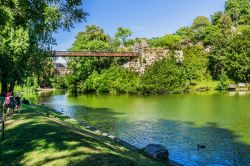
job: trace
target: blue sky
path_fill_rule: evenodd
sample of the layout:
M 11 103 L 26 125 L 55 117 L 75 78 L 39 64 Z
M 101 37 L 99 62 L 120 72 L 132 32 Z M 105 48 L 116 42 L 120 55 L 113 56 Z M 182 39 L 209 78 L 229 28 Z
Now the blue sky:
M 201 15 L 209 17 L 213 13 L 217 11 L 222 11 L 224 7 L 225 0 L 84 0 L 82 6 L 84 10 L 90 14 L 87 18 L 87 22 L 78 23 L 74 25 L 76 27 L 69 32 L 65 31 L 59 31 L 55 33 L 55 37 L 58 45 L 53 47 L 56 50 L 66 50 L 71 47 L 72 43 L 73 43 L 78 32 L 83 31 L 85 26 L 94 24 L 102 27 L 105 31 L 109 35 L 113 36 L 117 28 L 121 26 L 131 29 L 133 32 L 133 37 L 146 37 L 148 38 L 160 36 L 174 32 L 182 26 L 191 25 L 194 18 Z

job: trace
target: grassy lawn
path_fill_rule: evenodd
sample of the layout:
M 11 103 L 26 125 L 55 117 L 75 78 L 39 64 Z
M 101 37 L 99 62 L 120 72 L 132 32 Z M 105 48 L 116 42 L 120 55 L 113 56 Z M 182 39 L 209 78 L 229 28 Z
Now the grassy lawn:
M 166 165 L 166 163 L 158 162 L 145 157 L 139 152 L 131 151 L 107 138 L 86 130 L 75 122 L 63 116 L 46 109 L 39 106 L 22 106 L 22 113 L 14 115 L 7 120 L 7 124 L 5 136 L 6 139 L 2 142 L 0 152 L 1 158 L 0 165 L 33 165 L 57 165 L 61 166 L 66 165 L 73 165 L 90 166 L 94 165 L 99 166 L 105 166 L 120 165 L 118 166 L 141 165 L 145 166 L 148 165 Z M 50 114 L 49 117 L 45 114 L 48 112 Z

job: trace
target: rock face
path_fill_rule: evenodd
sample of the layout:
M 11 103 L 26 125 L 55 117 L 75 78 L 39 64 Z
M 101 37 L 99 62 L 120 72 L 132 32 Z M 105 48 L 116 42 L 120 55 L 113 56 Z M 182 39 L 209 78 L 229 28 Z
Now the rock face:
M 146 155 L 147 155 L 153 158 L 153 159 L 160 160 L 168 160 L 169 154 L 168 150 L 163 146 L 158 144 L 150 144 L 148 145 L 143 149 Z
M 134 59 L 124 64 L 123 65 L 124 68 L 127 68 L 131 70 L 140 74 L 143 74 L 148 66 L 152 65 L 153 63 L 162 59 L 170 55 L 170 51 L 168 49 L 158 48 L 155 49 L 149 48 L 149 46 L 144 39 L 143 41 L 142 39 L 141 43 L 134 44 L 133 51 L 137 51 L 140 52 L 140 57 Z
M 189 46 L 193 46 L 193 44 L 192 40 L 188 39 L 183 39 L 185 40 L 182 40 L 180 44 L 181 45 L 181 49 L 182 48 Z
M 133 71 L 142 75 L 146 70 L 146 69 L 154 63 L 165 58 L 170 57 L 171 53 L 172 52 L 168 49 L 164 48 L 150 48 L 150 47 L 146 40 L 142 39 L 140 42 L 135 44 L 132 48 L 132 50 L 140 53 L 140 56 L 129 61 L 123 64 L 123 67 Z M 184 54 L 182 50 L 182 49 L 186 47 L 192 46 L 194 45 L 191 40 L 187 39 L 181 41 L 180 47 L 179 49 L 174 51 L 173 54 L 176 59 L 176 62 L 180 64 L 183 63 L 184 59 Z M 211 46 L 207 46 L 204 50 L 205 53 L 209 53 L 211 52 L 213 48 Z M 203 43 L 201 42 L 199 42 L 195 45 L 199 45 L 203 47 Z
M 213 47 L 211 46 L 206 46 L 205 49 L 205 53 L 211 53 L 213 49 Z
M 174 53 L 174 55 L 176 59 L 177 63 L 182 63 L 184 59 L 183 51 L 181 50 L 176 50 Z

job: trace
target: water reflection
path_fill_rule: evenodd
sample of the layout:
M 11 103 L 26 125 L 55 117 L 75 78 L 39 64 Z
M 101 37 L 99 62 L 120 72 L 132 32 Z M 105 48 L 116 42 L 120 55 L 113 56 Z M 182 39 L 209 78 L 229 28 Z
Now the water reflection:
M 250 110 L 249 95 L 241 96 L 231 96 L 223 94 L 209 95 L 184 95 L 162 96 L 149 96 L 145 97 L 131 96 L 109 96 L 87 95 L 75 97 L 64 94 L 56 94 L 46 98 L 49 105 L 61 112 L 80 121 L 86 122 L 102 130 L 118 137 L 138 147 L 143 147 L 149 143 L 161 143 L 169 149 L 171 158 L 187 166 L 200 165 L 250 165 L 250 117 L 249 112 Z M 206 149 L 197 150 L 197 144 L 202 144 L 206 145 Z
M 109 132 L 113 131 L 116 126 L 117 117 L 116 119 L 115 116 L 123 113 L 118 113 L 112 112 L 112 110 L 108 108 L 97 108 L 84 106 L 78 105 L 61 105 L 51 104 L 47 103 L 47 105 L 68 116 L 72 118 L 76 119 L 81 122 L 84 122 L 91 123 L 91 125 L 96 127 L 97 128 L 102 130 L 103 131 Z
M 250 158 L 249 154 L 250 150 L 249 145 L 238 142 L 237 139 L 239 136 L 229 130 L 218 127 L 217 124 L 208 124 L 201 127 L 195 126 L 192 122 L 184 123 L 179 121 L 163 120 L 159 120 L 157 121 L 143 121 L 135 123 L 129 124 L 121 131 L 125 130 L 125 132 L 119 132 L 119 136 L 126 139 L 126 141 L 131 142 L 137 146 L 142 147 L 149 143 L 160 143 L 166 146 L 170 150 L 170 154 L 172 159 L 178 161 L 183 164 L 188 165 L 211 165 L 215 164 L 220 165 L 245 165 L 249 164 Z M 206 149 L 203 149 L 197 152 L 197 143 L 206 145 Z M 127 129 L 129 129 L 129 133 L 126 133 Z

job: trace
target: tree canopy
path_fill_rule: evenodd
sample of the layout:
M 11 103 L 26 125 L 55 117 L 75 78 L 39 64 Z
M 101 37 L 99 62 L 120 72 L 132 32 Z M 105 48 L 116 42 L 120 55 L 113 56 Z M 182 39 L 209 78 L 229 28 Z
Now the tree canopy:
M 173 49 L 177 48 L 180 43 L 181 39 L 181 37 L 177 35 L 174 35 L 168 34 L 166 35 L 165 35 L 159 38 L 153 38 L 149 40 L 149 44 L 153 47 L 163 47 Z
M 116 41 L 118 41 L 124 46 L 126 43 L 127 38 L 131 36 L 132 35 L 132 31 L 131 30 L 127 28 L 119 27 L 118 29 L 117 27 L 117 32 L 115 33 L 115 37 L 114 35 Z
M 229 15 L 234 23 L 234 25 L 250 24 L 250 4 L 249 0 L 227 0 L 225 6 L 225 13 Z
M 66 79 L 67 83 L 72 90 L 76 91 L 77 89 L 77 84 L 82 81 L 85 81 L 88 77 L 94 71 L 100 72 L 103 69 L 107 68 L 111 65 L 112 61 L 112 59 L 107 57 L 108 58 L 84 57 L 75 57 L 73 58 L 69 58 L 68 61 L 68 68 L 70 69 L 71 73 Z M 70 49 L 72 51 L 98 51 L 103 52 L 110 51 L 112 50 L 110 37 L 106 34 L 105 34 L 103 29 L 97 26 L 91 25 L 90 26 L 86 26 L 86 27 L 85 31 L 81 32 L 79 32 L 73 45 Z
M 1 47 L 0 56 L 0 76 L 2 87 L 1 92 L 4 93 L 8 90 L 13 92 L 15 83 L 18 81 L 20 82 L 29 76 L 42 71 L 43 67 L 46 67 L 48 54 L 46 51 L 50 51 L 50 46 L 56 43 L 52 33 L 61 28 L 68 30 L 72 27 L 74 22 L 79 22 L 86 18 L 87 14 L 81 9 L 81 0 L 50 1 L 44 0 L 35 0 L 31 1 L 25 0 L 0 0 L 0 24 L 1 28 L 0 35 L 0 49 Z

